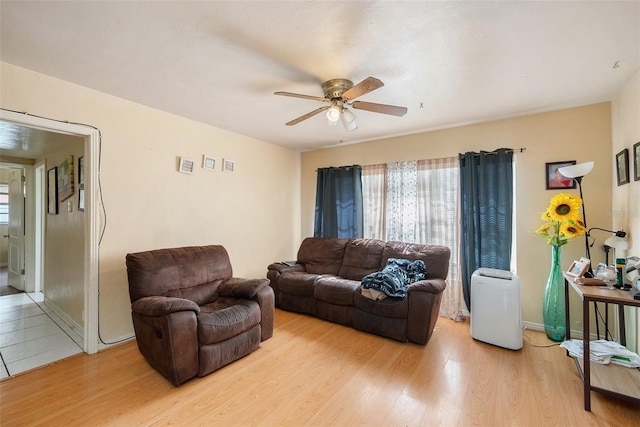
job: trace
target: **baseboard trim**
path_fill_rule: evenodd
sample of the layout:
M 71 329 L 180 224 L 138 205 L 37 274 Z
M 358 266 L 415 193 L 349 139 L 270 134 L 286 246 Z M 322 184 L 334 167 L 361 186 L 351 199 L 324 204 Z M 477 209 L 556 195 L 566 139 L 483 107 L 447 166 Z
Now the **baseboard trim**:
M 111 342 L 107 343 L 100 341 L 98 347 L 98 351 L 99 351 L 111 348 L 115 346 L 120 345 L 136 339 L 135 335 L 127 335 L 119 337 L 118 337 L 112 340 Z
M 81 337 L 84 337 L 84 328 L 72 319 L 60 308 L 51 300 L 45 296 L 44 305 L 60 317 L 61 320 L 76 333 Z

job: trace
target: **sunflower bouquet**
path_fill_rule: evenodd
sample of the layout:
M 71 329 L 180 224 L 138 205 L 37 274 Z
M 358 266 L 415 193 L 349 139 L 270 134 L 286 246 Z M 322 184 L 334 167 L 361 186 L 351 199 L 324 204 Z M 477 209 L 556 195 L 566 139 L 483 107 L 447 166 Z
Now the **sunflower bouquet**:
M 543 213 L 540 218 L 546 223 L 536 230 L 535 234 L 546 239 L 549 245 L 561 246 L 567 243 L 570 239 L 584 234 L 586 230 L 584 220 L 580 215 L 580 208 L 582 205 L 582 198 L 572 194 L 561 193 L 552 197 L 549 206 Z

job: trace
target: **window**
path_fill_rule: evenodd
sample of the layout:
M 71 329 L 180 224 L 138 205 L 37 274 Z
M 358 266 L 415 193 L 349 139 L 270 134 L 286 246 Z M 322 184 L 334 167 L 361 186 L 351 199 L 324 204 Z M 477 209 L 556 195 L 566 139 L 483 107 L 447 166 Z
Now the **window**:
M 8 207 L 9 209 L 8 201 L 9 203 L 8 194 L 8 183 L 0 183 L 0 224 L 8 224 Z
M 363 173 L 364 237 L 448 246 L 451 250 L 451 255 L 447 285 L 441 307 L 441 315 L 456 319 L 461 318 L 462 288 L 459 259 L 459 165 L 457 157 L 440 159 L 398 162 L 381 165 L 363 166 Z

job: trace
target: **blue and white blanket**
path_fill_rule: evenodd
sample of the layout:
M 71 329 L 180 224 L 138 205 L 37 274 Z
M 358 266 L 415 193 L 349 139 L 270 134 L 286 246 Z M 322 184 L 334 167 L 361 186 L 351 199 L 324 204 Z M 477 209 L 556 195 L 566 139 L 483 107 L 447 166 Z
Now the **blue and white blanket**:
M 382 271 L 372 273 L 362 278 L 362 285 L 365 290 L 369 289 L 380 292 L 390 297 L 403 298 L 406 296 L 408 285 L 415 282 L 426 279 L 426 266 L 422 260 L 417 260 L 413 261 L 405 259 L 401 259 L 389 258 L 386 265 Z

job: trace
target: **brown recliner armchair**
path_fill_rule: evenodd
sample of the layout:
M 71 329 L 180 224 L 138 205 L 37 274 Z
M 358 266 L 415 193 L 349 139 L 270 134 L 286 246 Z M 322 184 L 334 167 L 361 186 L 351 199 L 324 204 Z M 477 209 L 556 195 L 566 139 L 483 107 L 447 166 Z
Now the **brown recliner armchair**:
M 273 333 L 274 311 L 274 295 L 267 279 L 244 279 L 232 277 L 232 269 L 228 254 L 224 247 L 217 245 L 163 249 L 127 254 L 126 259 L 133 323 L 139 350 L 150 364 L 176 386 L 196 376 L 202 377 L 256 350 L 261 342 L 271 337 Z

